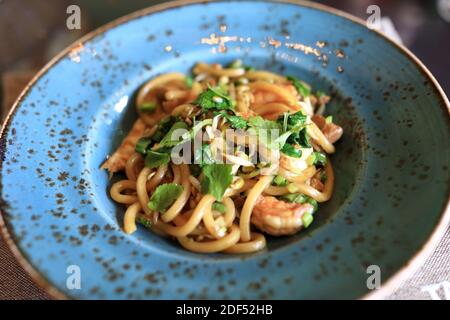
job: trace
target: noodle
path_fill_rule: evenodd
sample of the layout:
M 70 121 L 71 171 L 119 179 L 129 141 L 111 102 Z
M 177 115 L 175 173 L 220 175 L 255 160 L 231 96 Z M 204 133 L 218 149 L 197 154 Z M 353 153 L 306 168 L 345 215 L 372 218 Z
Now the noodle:
M 267 80 L 277 82 L 286 83 L 286 79 L 283 77 L 274 73 L 266 71 L 250 71 L 245 74 L 246 78 L 250 80 Z
M 124 216 L 124 231 L 128 234 L 130 234 L 137 230 L 136 223 L 136 218 L 138 213 L 141 209 L 141 206 L 139 202 L 136 202 L 127 208 L 127 209 Z
M 263 70 L 250 71 L 239 60 L 226 67 L 218 64 L 198 63 L 193 69 L 194 79 L 179 73 L 162 74 L 147 82 L 138 90 L 136 101 L 138 116 L 133 128 L 117 150 L 101 167 L 112 173 L 124 171 L 126 178 L 111 184 L 110 196 L 116 202 L 126 207 L 123 219 L 123 230 L 129 235 L 137 230 L 136 221 L 158 235 L 174 238 L 186 250 L 201 253 L 243 254 L 263 250 L 266 246 L 265 234 L 288 236 L 308 227 L 319 202 L 329 201 L 333 193 L 334 174 L 330 158 L 326 155 L 335 152 L 334 142 L 342 136 L 342 128 L 322 116 L 326 105 L 315 110 L 310 101 L 317 101 L 317 97 L 299 88 L 299 80 Z M 275 140 L 262 134 L 264 129 L 279 129 L 284 140 Z M 176 148 L 182 149 L 181 158 L 176 160 L 170 156 Z M 178 129 L 186 130 L 176 137 L 170 135 Z M 277 153 L 281 158 L 270 158 Z M 224 164 L 219 159 L 230 161 Z
M 218 240 L 202 242 L 196 241 L 187 237 L 178 237 L 177 239 L 182 246 L 187 249 L 191 251 L 202 253 L 210 253 L 219 252 L 233 247 L 239 240 L 240 234 L 239 229 L 236 225 L 232 225 L 230 233 Z
M 129 181 L 130 180 L 135 181 L 137 178 L 138 173 L 139 173 L 143 166 L 144 165 L 142 156 L 138 153 L 136 152 L 129 158 L 128 159 L 125 168 L 126 175 Z
M 284 104 L 280 103 L 269 103 L 262 105 L 254 106 L 253 109 L 255 112 L 262 116 L 269 115 L 267 114 L 275 113 L 280 114 L 286 112 L 291 111 L 291 108 L 290 108 Z
M 240 222 L 241 238 L 243 242 L 249 241 L 251 237 L 250 232 L 250 218 L 252 211 L 257 199 L 268 186 L 271 182 L 273 178 L 272 176 L 263 176 L 255 185 L 250 191 L 245 202 L 241 213 Z
M 253 90 L 257 91 L 258 90 L 271 92 L 277 96 L 283 101 L 289 104 L 288 105 L 288 106 L 292 106 L 296 105 L 297 99 L 285 88 L 281 86 L 274 84 L 266 82 L 261 81 L 257 81 L 255 82 L 250 84 L 250 88 Z
M 187 202 L 188 202 L 191 191 L 191 185 L 189 179 L 190 174 L 188 165 L 183 164 L 181 167 L 181 175 L 183 190 L 182 194 L 178 198 L 163 216 L 162 218 L 164 222 L 169 222 L 179 214 Z
M 135 203 L 138 199 L 137 199 L 136 195 L 126 195 L 121 193 L 125 190 L 136 190 L 136 182 L 131 180 L 121 180 L 112 185 L 110 192 L 111 198 L 115 201 L 122 204 L 131 204 Z
M 138 178 L 136 182 L 136 191 L 138 196 L 139 202 L 145 214 L 150 215 L 152 211 L 148 208 L 147 203 L 149 202 L 149 198 L 147 192 L 147 188 L 146 184 L 149 173 L 150 175 L 151 169 L 147 167 L 144 167 L 139 174 Z
M 249 253 L 261 250 L 266 246 L 266 241 L 264 236 L 260 233 L 251 233 L 251 237 L 250 241 L 246 242 L 237 243 L 232 246 L 231 246 L 224 250 L 225 253 Z

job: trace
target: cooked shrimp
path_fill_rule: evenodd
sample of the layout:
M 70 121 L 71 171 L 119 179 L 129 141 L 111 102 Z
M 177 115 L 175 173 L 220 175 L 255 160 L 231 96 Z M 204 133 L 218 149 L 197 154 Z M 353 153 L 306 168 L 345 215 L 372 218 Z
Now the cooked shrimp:
M 135 146 L 139 138 L 143 136 L 146 126 L 144 122 L 140 119 L 135 121 L 135 122 L 131 130 L 122 142 L 118 149 L 114 153 L 111 157 L 110 157 L 102 164 L 101 169 L 107 169 L 111 175 L 112 174 L 125 168 L 126 163 L 128 158 L 133 154 L 135 150 Z
M 302 217 L 307 213 L 312 213 L 314 209 L 312 205 L 308 203 L 298 204 L 300 203 L 290 203 L 279 200 L 272 196 L 260 196 L 253 210 L 251 221 L 258 229 L 274 236 L 288 235 L 296 233 L 302 228 L 303 224 Z
M 325 118 L 323 116 L 319 115 L 314 115 L 311 119 L 323 133 L 330 143 L 333 143 L 340 139 L 343 133 L 343 129 L 339 126 L 331 122 L 332 123 L 327 123 Z

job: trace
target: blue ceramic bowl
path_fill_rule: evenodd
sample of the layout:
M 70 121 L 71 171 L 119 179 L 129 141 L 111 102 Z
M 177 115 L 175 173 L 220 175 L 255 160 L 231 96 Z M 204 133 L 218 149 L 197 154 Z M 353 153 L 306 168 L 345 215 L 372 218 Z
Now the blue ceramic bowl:
M 291 299 L 380 297 L 387 294 L 420 263 L 442 234 L 449 221 L 447 206 L 450 155 L 449 102 L 433 77 L 412 54 L 345 14 L 311 3 L 276 3 L 265 1 L 234 1 L 199 3 L 182 1 L 149 8 L 113 22 L 88 35 L 53 59 L 33 80 L 21 95 L 7 119 L 2 132 L 1 166 L 2 230 L 15 254 L 36 281 L 56 297 L 177 299 L 196 298 L 280 298 Z M 336 175 L 336 191 L 331 201 L 322 206 L 312 227 L 296 236 L 270 239 L 267 250 L 253 255 L 203 255 L 187 252 L 176 244 L 142 229 L 132 235 L 123 234 L 120 221 L 125 209 L 114 204 L 107 191 L 111 182 L 99 166 L 128 130 L 135 116 L 133 105 L 136 88 L 159 73 L 174 71 L 187 72 L 197 60 L 225 63 L 237 58 L 256 67 L 299 76 L 316 88 L 334 95 L 329 110 L 346 131 L 333 159 Z M 382 289 L 370 291 L 367 286 L 367 268 L 376 264 L 381 270 Z M 81 271 L 81 289 L 73 288 L 71 274 Z M 206 44 L 213 34 L 223 41 L 223 46 Z

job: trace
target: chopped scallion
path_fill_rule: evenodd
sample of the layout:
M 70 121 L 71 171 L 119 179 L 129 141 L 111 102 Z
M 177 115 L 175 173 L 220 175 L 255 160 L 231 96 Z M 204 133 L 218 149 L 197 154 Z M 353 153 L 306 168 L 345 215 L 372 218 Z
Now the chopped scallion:
M 191 76 L 187 76 L 185 79 L 185 84 L 188 88 L 192 88 L 193 84 L 193 78 Z
M 309 213 L 307 213 L 302 216 L 302 220 L 304 228 L 306 228 L 310 226 L 314 219 L 312 214 L 308 212 Z
M 229 66 L 229 68 L 235 69 L 243 67 L 242 66 L 242 61 L 238 59 L 238 60 L 233 61 Z
M 146 228 L 151 228 L 152 226 L 152 224 L 150 220 L 142 217 L 141 217 L 137 219 L 137 222 L 144 226 Z
M 144 112 L 154 112 L 156 110 L 157 106 L 155 103 L 151 102 L 145 102 L 139 106 L 139 109 Z
M 278 175 L 274 178 L 273 183 L 277 186 L 282 186 L 280 187 L 286 186 L 288 185 L 288 181 L 283 177 Z

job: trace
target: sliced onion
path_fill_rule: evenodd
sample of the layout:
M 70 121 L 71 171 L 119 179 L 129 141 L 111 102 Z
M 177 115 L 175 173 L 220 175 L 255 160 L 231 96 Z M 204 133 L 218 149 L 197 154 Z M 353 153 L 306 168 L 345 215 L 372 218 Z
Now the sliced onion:
M 227 159 L 229 161 L 234 164 L 236 164 L 242 166 L 254 166 L 254 164 L 250 161 L 248 159 L 244 159 L 244 158 L 232 155 L 225 154 L 225 156 Z

